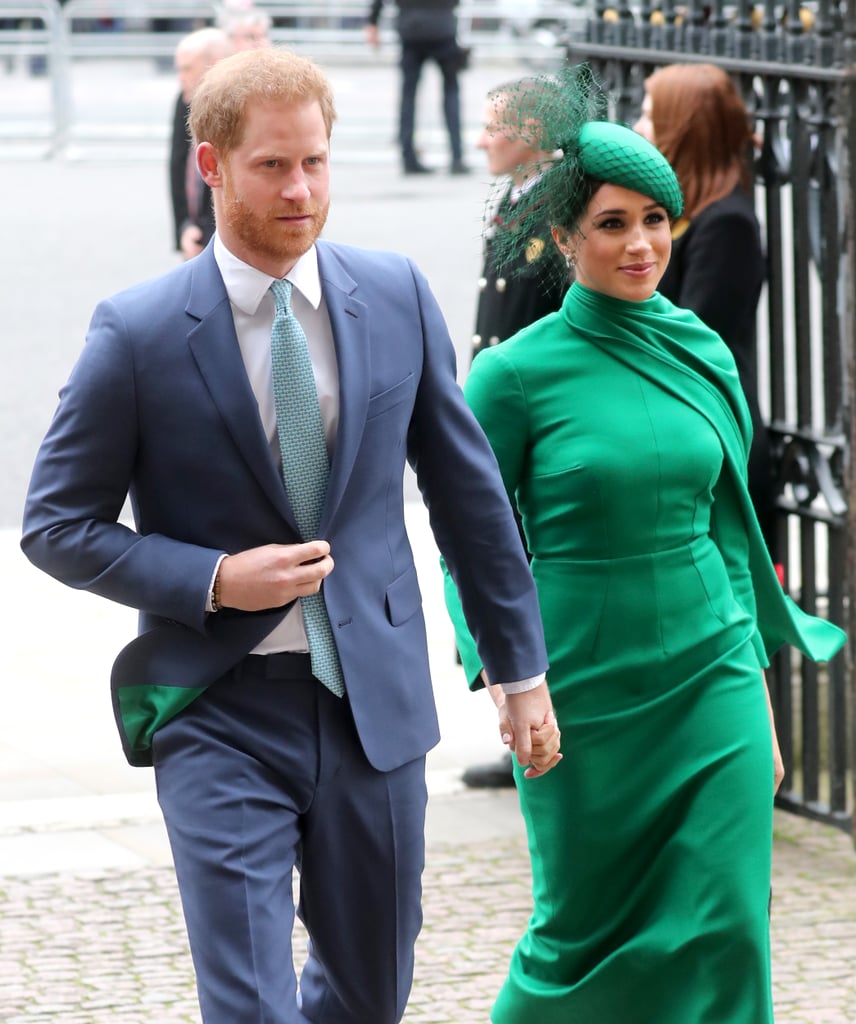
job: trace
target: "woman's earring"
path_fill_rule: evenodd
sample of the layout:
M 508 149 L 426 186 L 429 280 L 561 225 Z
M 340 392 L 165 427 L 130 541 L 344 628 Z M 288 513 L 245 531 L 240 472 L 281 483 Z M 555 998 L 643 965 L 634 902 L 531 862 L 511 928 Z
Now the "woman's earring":
M 572 253 L 565 253 L 565 259 L 566 265 L 569 270 L 575 268 L 576 258 L 576 252 Z

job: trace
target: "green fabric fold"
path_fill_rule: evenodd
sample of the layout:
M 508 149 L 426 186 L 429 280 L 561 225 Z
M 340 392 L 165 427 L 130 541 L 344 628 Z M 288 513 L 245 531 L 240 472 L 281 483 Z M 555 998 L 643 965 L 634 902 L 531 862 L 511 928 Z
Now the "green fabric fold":
M 751 419 L 732 355 L 719 336 L 689 310 L 680 309 L 658 293 L 643 302 L 631 302 L 603 295 L 575 282 L 566 295 L 559 316 L 566 321 L 569 331 L 627 365 L 705 416 L 720 438 L 724 455 L 724 466 L 714 506 L 719 528 L 725 536 L 745 535 L 751 591 L 738 597 L 756 619 L 757 632 L 753 639 L 762 666 L 782 644 L 791 644 L 815 661 L 827 661 L 843 647 L 847 635 L 835 624 L 805 612 L 783 591 L 765 543 L 747 490 L 747 460 L 752 438 Z M 468 631 L 454 583 L 446 571 L 445 596 L 466 678 L 471 688 L 477 687 L 481 663 L 473 638 Z M 526 330 L 556 330 L 557 316 L 550 316 Z M 478 374 L 478 360 L 471 371 Z
M 635 369 L 651 381 L 698 410 L 712 424 L 722 443 L 726 468 L 731 478 L 742 524 L 749 541 L 749 568 L 755 593 L 758 628 L 768 657 L 787 642 L 815 661 L 826 661 L 839 651 L 846 641 L 846 633 L 833 623 L 808 614 L 783 592 L 762 536 L 746 485 L 747 462 L 752 436 L 751 420 L 732 355 L 718 336 L 691 311 L 678 308 L 657 292 L 645 302 L 634 303 L 606 296 L 574 282 L 560 311 L 572 331 Z M 730 514 L 729 506 L 717 509 L 718 515 Z

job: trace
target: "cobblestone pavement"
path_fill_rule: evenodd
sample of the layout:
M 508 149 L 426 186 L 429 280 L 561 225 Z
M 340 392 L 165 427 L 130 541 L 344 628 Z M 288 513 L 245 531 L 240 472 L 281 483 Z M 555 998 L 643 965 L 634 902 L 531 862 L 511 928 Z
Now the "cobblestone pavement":
M 4 924 L 0 936 L 0 1021 L 16 1024 L 199 1024 L 191 967 L 172 868 L 165 866 L 131 871 L 107 870 L 0 879 L 0 910 Z M 425 926 L 418 945 L 416 979 L 404 1024 L 485 1024 L 510 953 L 529 914 L 528 871 L 524 839 L 517 830 L 511 837 L 464 843 L 430 842 L 425 879 Z M 856 856 L 845 834 L 777 811 L 772 932 L 775 1006 L 777 1024 L 853 1024 L 856 1020 Z M 473 800 L 493 799 L 497 817 L 515 813 L 512 796 L 476 797 L 463 793 L 441 798 L 448 813 L 466 815 Z M 295 949 L 298 962 L 304 952 L 303 935 L 298 933 Z
M 777 1023 L 783 1024 L 856 1024 L 856 856 L 851 839 L 837 830 L 777 811 L 775 817 L 772 922 L 773 980 Z

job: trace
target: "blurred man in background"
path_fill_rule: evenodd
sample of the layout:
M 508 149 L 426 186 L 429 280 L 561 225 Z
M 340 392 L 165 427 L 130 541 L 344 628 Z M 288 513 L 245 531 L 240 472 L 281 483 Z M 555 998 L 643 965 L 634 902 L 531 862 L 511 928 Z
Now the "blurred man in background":
M 414 141 L 416 96 L 423 65 L 428 60 L 436 63 L 443 78 L 443 112 L 449 138 L 451 156 L 450 173 L 456 175 L 470 173 L 462 155 L 460 100 L 458 73 L 466 64 L 468 52 L 457 43 L 457 18 L 454 10 L 458 0 L 396 0 L 398 8 L 397 27 L 401 45 L 401 87 L 399 133 L 403 173 L 408 175 L 432 173 L 432 168 L 423 163 L 417 153 Z M 384 0 L 372 0 L 366 27 L 366 37 L 372 47 L 379 47 L 378 25 Z
M 206 70 L 219 60 L 233 52 L 234 47 L 226 32 L 221 28 L 207 27 L 192 32 L 180 40 L 175 53 L 175 65 L 180 87 L 174 107 L 169 168 L 175 247 L 187 260 L 200 253 L 214 233 L 214 219 L 210 190 L 204 183 L 196 166 L 195 154 L 187 124 L 191 99 Z

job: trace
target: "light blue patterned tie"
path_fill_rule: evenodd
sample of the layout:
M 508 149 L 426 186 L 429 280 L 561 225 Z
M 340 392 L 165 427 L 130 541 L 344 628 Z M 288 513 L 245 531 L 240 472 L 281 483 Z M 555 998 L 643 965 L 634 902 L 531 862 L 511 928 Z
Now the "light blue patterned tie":
M 283 478 L 301 538 L 305 540 L 316 539 L 326 494 L 329 465 L 324 429 L 306 336 L 290 305 L 292 285 L 288 280 L 275 280 L 271 286 L 276 306 L 271 342 L 272 377 Z M 334 694 L 341 697 L 345 691 L 341 668 L 323 596 L 319 593 L 300 598 L 309 647 L 313 674 Z

